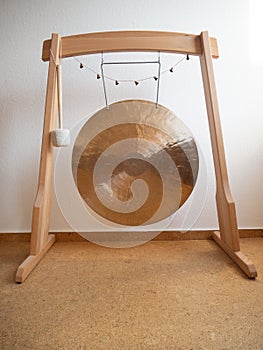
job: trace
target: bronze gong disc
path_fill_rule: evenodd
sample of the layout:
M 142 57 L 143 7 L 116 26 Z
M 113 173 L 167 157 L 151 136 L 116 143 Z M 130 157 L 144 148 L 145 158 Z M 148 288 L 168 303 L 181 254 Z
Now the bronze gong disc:
M 157 109 L 155 103 L 142 100 L 128 100 L 112 104 L 108 109 L 104 108 L 95 113 L 85 124 L 80 131 L 75 142 L 72 155 L 72 169 L 75 183 L 82 198 L 87 206 L 100 217 L 117 224 L 129 226 L 134 226 L 152 224 L 160 221 L 170 216 L 178 210 L 189 197 L 194 187 L 198 172 L 198 151 L 191 132 L 175 114 L 166 107 L 159 105 Z

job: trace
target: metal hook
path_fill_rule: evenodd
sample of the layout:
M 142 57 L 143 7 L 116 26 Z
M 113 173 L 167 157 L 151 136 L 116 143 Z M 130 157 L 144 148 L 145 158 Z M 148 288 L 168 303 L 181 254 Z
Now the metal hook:
M 158 72 L 158 77 L 154 76 L 154 78 L 157 82 L 156 103 L 156 108 L 158 108 L 159 95 L 160 85 L 161 69 L 160 50 L 158 53 L 158 60 L 154 61 L 126 61 L 104 62 L 103 53 L 102 51 L 101 56 L 101 75 L 103 83 L 104 99 L 105 97 L 106 108 L 109 109 L 108 99 L 107 95 L 105 78 L 103 65 L 119 65 L 140 64 L 157 64 L 159 65 Z M 119 81 L 115 79 L 115 85 L 119 85 Z M 136 81 L 135 83 L 137 86 L 139 82 Z
M 160 83 L 161 69 L 160 54 L 160 50 L 158 53 L 158 63 L 159 67 L 158 72 L 158 79 L 157 86 L 156 101 L 156 108 L 158 108 L 159 95 Z
M 101 54 L 101 73 L 103 85 L 104 96 L 105 100 L 106 108 L 109 109 L 107 94 L 106 90 L 106 86 L 104 73 L 103 66 L 104 62 L 103 55 L 103 51 Z

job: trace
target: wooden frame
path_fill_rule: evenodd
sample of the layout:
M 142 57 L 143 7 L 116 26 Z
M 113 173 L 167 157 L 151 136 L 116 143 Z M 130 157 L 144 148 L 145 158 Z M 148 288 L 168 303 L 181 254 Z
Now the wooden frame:
M 214 240 L 244 272 L 250 278 L 255 278 L 257 274 L 255 267 L 240 251 L 239 237 L 235 206 L 230 190 L 227 172 L 217 98 L 212 59 L 219 57 L 216 38 L 209 38 L 208 32 L 203 32 L 199 35 L 179 33 L 144 31 L 122 31 L 116 32 L 93 33 L 62 37 L 57 34 L 52 34 L 52 39 L 44 41 L 42 56 L 43 61 L 49 61 L 49 65 L 42 142 L 38 188 L 37 194 L 33 209 L 30 255 L 19 267 L 16 276 L 16 280 L 19 284 L 24 281 L 55 241 L 55 236 L 49 233 L 50 207 L 51 179 L 52 175 L 53 151 L 50 139 L 50 133 L 55 127 L 58 104 L 57 99 L 57 90 L 56 67 L 59 63 L 61 58 L 105 52 L 132 51 L 158 51 L 194 55 L 198 55 L 200 60 L 210 133 L 216 179 L 216 201 L 220 233 L 216 231 L 213 236 Z

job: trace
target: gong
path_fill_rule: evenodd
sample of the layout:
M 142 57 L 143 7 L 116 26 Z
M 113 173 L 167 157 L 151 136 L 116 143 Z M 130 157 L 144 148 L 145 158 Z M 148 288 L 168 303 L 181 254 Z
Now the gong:
M 128 100 L 112 104 L 109 109 L 103 108 L 90 117 L 81 129 L 75 141 L 72 154 L 72 169 L 74 180 L 80 195 L 87 206 L 99 216 L 107 220 L 121 225 L 134 226 L 152 224 L 160 221 L 172 215 L 186 202 L 194 187 L 197 178 L 199 161 L 197 147 L 191 132 L 185 125 L 172 111 L 161 105 L 157 108 L 155 103 L 142 100 Z

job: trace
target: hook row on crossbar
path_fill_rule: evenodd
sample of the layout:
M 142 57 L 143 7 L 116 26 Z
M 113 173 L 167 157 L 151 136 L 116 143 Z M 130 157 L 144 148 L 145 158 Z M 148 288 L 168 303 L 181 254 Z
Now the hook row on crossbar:
M 151 64 L 158 64 L 158 74 L 153 78 L 157 81 L 156 96 L 156 108 L 158 108 L 159 95 L 160 85 L 161 67 L 160 52 L 158 52 L 158 60 L 148 61 L 118 61 L 106 62 L 104 61 L 103 52 L 101 55 L 101 73 L 103 84 L 104 97 L 105 99 L 106 108 L 109 109 L 108 99 L 106 86 L 104 70 L 104 66 L 107 65 L 122 65 Z M 117 86 L 119 84 L 117 80 L 116 79 L 115 83 Z

